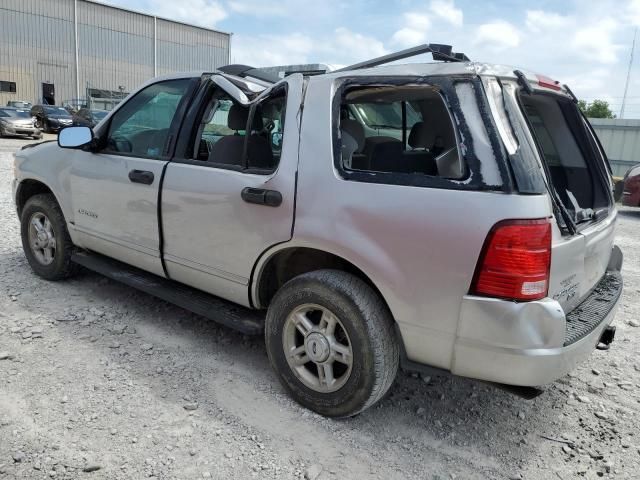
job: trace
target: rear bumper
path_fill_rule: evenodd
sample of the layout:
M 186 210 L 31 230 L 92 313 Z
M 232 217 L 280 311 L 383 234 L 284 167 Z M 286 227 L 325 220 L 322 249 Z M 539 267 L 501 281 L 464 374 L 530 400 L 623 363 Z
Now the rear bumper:
M 454 346 L 454 356 L 451 370 L 453 374 L 504 384 L 524 386 L 538 386 L 550 383 L 565 375 L 589 357 L 597 345 L 604 331 L 613 321 L 618 304 L 622 287 L 621 279 L 615 291 L 598 312 L 589 311 L 589 301 L 597 303 L 600 297 L 596 291 L 566 317 L 558 303 L 551 299 L 520 304 L 478 297 L 468 296 L 464 299 L 459 333 Z M 580 324 L 581 335 L 575 336 L 574 321 Z

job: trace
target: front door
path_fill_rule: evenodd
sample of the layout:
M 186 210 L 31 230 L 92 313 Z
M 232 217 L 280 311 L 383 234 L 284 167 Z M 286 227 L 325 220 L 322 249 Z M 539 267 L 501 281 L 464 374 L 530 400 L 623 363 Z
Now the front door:
M 71 193 L 75 219 L 73 227 L 77 233 L 80 246 L 104 254 L 159 275 L 164 275 L 160 257 L 158 214 L 158 198 L 162 172 L 170 157 L 173 134 L 179 124 L 181 106 L 188 98 L 193 79 L 185 78 L 155 83 L 142 89 L 113 114 L 109 123 L 97 136 L 105 139 L 100 141 L 102 147 L 98 152 L 74 151 L 74 159 L 70 177 Z
M 179 150 L 165 172 L 161 209 L 164 241 L 164 258 L 169 277 L 244 305 L 249 305 L 248 287 L 251 272 L 257 259 L 268 247 L 291 239 L 294 214 L 295 187 L 298 156 L 299 119 L 302 91 L 302 76 L 298 74 L 281 81 L 248 105 L 238 102 L 241 96 L 212 85 L 209 95 L 204 102 L 208 106 L 199 115 L 192 132 L 179 134 L 192 139 L 179 159 Z

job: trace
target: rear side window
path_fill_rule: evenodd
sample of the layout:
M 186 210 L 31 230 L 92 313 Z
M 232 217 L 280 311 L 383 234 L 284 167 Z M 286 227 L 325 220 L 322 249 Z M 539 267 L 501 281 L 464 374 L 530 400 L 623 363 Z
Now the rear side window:
M 344 94 L 340 107 L 340 159 L 344 170 L 388 174 L 399 174 L 460 180 L 466 176 L 467 171 L 459 151 L 456 133 L 451 116 L 437 87 L 424 85 L 408 86 L 365 86 L 352 88 Z
M 242 105 L 233 101 L 224 91 L 218 89 L 213 95 L 201 120 L 193 149 L 193 160 L 205 162 L 211 167 L 239 170 L 248 170 L 254 173 L 270 173 L 276 169 L 280 161 L 284 136 L 285 109 L 287 96 L 286 88 L 279 88 L 251 106 Z

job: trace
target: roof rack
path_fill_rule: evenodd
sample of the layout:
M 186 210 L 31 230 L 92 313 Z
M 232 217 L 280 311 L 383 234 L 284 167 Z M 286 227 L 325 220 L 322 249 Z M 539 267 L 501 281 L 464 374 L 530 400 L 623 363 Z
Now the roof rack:
M 443 44 L 435 44 L 434 43 L 420 45 L 348 66 L 340 69 L 334 70 L 332 72 L 338 72 L 375 67 L 380 65 L 426 53 L 432 53 L 434 61 L 457 62 L 467 62 L 471 60 L 463 53 L 457 53 L 452 51 L 452 46 Z M 259 68 L 240 64 L 232 64 L 220 67 L 217 69 L 226 74 L 248 79 L 256 79 L 267 83 L 274 84 L 281 80 L 277 75 Z M 321 74 L 321 72 L 314 72 L 314 74 Z
M 382 56 L 342 68 L 334 71 L 337 72 L 368 68 L 377 66 L 426 53 L 432 53 L 433 59 L 437 61 L 454 62 L 463 62 L 470 61 L 468 57 L 463 53 L 456 53 L 452 51 L 452 46 L 441 44 L 424 44 Z

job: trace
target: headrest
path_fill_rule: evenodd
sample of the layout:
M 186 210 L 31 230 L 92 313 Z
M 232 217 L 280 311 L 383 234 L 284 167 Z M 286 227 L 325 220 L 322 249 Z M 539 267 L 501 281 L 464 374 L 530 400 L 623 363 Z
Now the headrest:
M 420 122 L 415 123 L 411 129 L 408 139 L 409 146 L 415 149 L 418 148 L 430 148 L 433 146 L 435 139 L 435 133 L 433 129 L 428 127 L 425 122 L 420 121 Z
M 350 135 L 357 143 L 357 148 L 355 153 L 359 153 L 363 150 L 365 142 L 365 136 L 364 127 L 360 123 L 355 120 L 346 118 L 348 119 L 342 119 L 340 129 Z
M 249 109 L 238 104 L 233 103 L 229 110 L 227 122 L 229 128 L 233 130 L 245 130 L 247 123 L 248 119 Z

